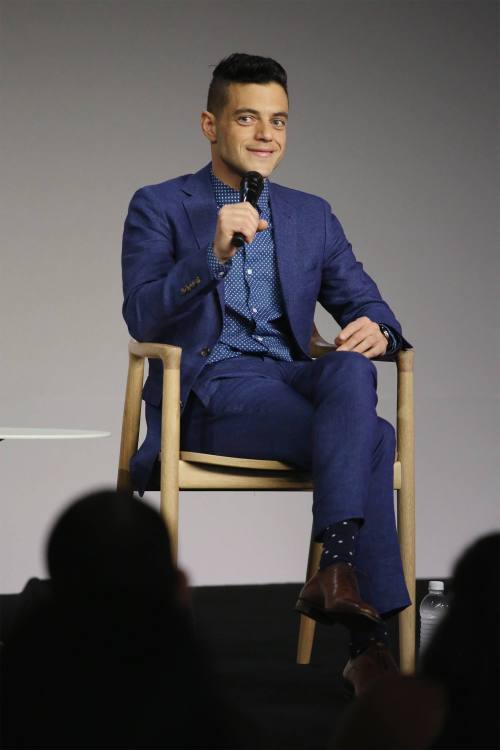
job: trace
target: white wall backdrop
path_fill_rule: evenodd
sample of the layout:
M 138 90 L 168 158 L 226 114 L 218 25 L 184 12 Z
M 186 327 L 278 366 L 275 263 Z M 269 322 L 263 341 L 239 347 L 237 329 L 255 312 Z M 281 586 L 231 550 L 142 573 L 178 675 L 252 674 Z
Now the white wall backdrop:
M 17 591 L 31 575 L 44 575 L 43 546 L 47 530 L 62 507 L 79 493 L 115 482 L 126 365 L 127 332 L 121 317 L 120 245 L 123 222 L 131 194 L 140 186 L 197 170 L 211 158 L 198 124 L 214 64 L 231 52 L 241 51 L 275 57 L 289 72 L 290 112 L 289 151 L 274 181 L 321 195 L 332 203 L 361 261 L 376 280 L 416 349 L 418 577 L 446 576 L 462 548 L 479 535 L 499 526 L 498 291 L 498 6 L 496 2 L 382 1 L 237 2 L 230 0 L 200 2 L 45 0 L 2 0 L 0 24 L 2 178 L 1 183 L 1 424 L 10 426 L 111 429 L 112 439 L 84 442 L 3 442 L 0 448 L 0 591 Z M 181 558 L 195 584 L 298 581 L 304 576 L 312 500 L 307 493 L 184 493 L 181 503 Z M 380 414 L 394 420 L 394 367 L 380 364 Z M 320 309 L 317 320 L 323 335 L 333 336 L 338 326 Z

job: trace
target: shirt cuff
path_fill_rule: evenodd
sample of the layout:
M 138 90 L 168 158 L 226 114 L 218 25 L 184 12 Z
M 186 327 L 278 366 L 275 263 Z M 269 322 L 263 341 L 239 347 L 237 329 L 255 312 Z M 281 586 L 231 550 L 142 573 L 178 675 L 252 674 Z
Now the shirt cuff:
M 208 265 L 212 276 L 216 281 L 222 280 L 226 276 L 230 269 L 232 264 L 232 258 L 229 258 L 225 263 L 221 263 L 215 254 L 213 249 L 213 245 L 211 244 L 208 249 L 207 254 Z

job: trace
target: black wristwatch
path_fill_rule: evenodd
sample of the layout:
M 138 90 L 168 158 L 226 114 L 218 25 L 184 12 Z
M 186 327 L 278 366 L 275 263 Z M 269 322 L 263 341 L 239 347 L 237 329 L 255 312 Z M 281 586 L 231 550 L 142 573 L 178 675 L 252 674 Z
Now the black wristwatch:
M 387 341 L 387 348 L 386 353 L 388 353 L 391 348 L 393 342 L 392 341 L 392 337 L 388 329 L 385 325 L 381 324 L 379 324 L 379 328 L 381 332 L 385 337 Z

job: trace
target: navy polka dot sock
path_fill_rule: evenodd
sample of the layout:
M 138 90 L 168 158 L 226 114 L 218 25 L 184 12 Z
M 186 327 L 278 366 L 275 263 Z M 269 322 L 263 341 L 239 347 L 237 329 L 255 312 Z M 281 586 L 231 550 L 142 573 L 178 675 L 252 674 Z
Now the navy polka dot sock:
M 323 549 L 320 561 L 320 571 L 331 565 L 337 563 L 346 563 L 353 566 L 355 553 L 356 541 L 360 526 L 360 521 L 356 519 L 349 519 L 332 524 L 327 527 L 322 535 Z
M 349 628 L 350 636 L 350 643 L 349 645 L 351 658 L 354 658 L 360 654 L 374 642 L 383 643 L 389 647 L 389 638 L 386 623 L 384 622 L 378 623 L 366 621 L 360 618 L 359 622 Z

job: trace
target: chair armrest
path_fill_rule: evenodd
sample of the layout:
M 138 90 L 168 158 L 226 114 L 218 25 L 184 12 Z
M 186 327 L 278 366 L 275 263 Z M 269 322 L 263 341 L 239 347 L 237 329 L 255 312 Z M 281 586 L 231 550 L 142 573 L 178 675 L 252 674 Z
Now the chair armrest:
M 178 514 L 177 509 L 179 485 L 180 427 L 180 368 L 182 348 L 168 344 L 148 343 L 141 343 L 132 339 L 129 343 L 129 373 L 133 370 L 136 363 L 143 372 L 144 358 L 154 358 L 162 360 L 163 366 L 163 376 L 161 418 L 161 444 L 160 485 L 162 489 L 161 512 L 171 533 L 172 554 L 175 561 L 177 556 L 177 534 Z M 169 497 L 174 499 L 173 503 L 166 502 Z M 138 442 L 134 433 L 135 448 Z
M 169 482 L 176 477 L 179 453 L 180 427 L 180 367 L 182 348 L 166 344 L 150 343 L 141 343 L 131 339 L 128 346 L 129 362 L 122 427 L 118 479 L 118 489 L 131 490 L 130 459 L 137 450 L 138 445 L 144 371 L 144 360 L 148 358 L 161 359 L 163 364 L 162 423 L 161 451 L 166 460 L 161 463 L 169 467 L 170 473 Z
M 325 340 L 319 333 L 315 325 L 314 325 L 309 347 L 309 352 L 311 357 L 316 358 L 323 356 L 328 353 L 336 351 L 337 347 L 333 344 Z M 399 371 L 412 371 L 413 358 L 407 355 L 413 354 L 413 349 L 408 350 L 400 350 L 394 354 L 384 355 L 378 357 L 372 358 L 372 361 L 385 362 L 396 362 L 398 366 Z
M 140 343 L 131 338 L 128 348 L 130 354 L 140 358 L 157 358 L 162 360 L 164 369 L 175 369 L 180 370 L 180 366 L 182 349 L 179 347 L 167 344 L 151 343 Z
M 414 483 L 414 391 L 413 372 L 414 350 L 401 350 L 396 354 L 397 368 L 397 443 L 398 458 L 406 465 L 405 472 L 409 482 Z
M 403 349 L 399 351 L 393 356 L 397 364 L 399 372 L 404 372 L 413 373 L 414 351 L 413 347 L 412 349 Z

